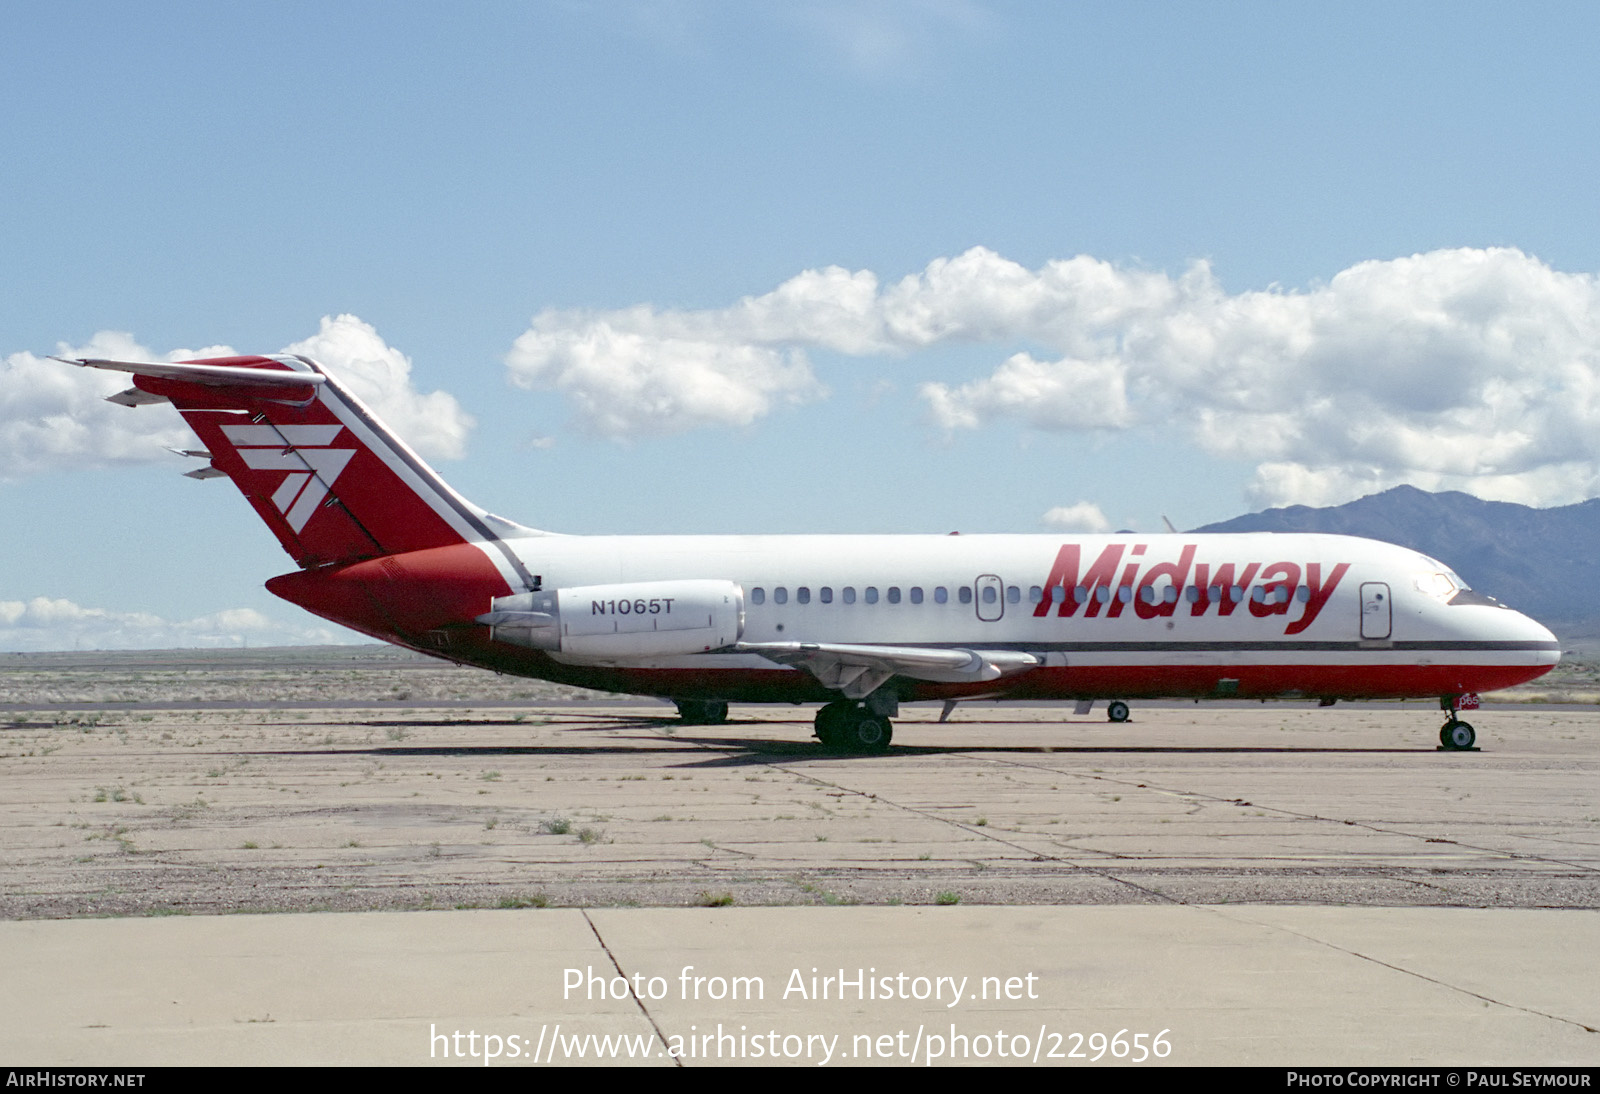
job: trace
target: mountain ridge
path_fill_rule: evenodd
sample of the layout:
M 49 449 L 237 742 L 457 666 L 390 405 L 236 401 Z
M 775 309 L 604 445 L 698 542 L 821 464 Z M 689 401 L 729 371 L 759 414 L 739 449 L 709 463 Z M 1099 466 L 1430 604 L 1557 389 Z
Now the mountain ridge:
M 1539 620 L 1564 638 L 1600 634 L 1600 554 L 1591 546 L 1600 542 L 1600 498 L 1544 510 L 1510 502 L 1488 501 L 1457 491 L 1434 493 L 1404 484 L 1342 505 L 1321 508 L 1302 506 L 1269 509 L 1196 528 L 1195 532 L 1307 532 L 1361 536 L 1413 548 L 1447 565 L 1476 590 L 1496 598 Z

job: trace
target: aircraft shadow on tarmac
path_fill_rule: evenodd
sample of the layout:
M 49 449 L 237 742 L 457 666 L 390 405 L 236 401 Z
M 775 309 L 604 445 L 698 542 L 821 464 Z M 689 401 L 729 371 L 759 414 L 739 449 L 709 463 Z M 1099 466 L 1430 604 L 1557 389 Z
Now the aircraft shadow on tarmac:
M 884 753 L 857 753 L 823 750 L 815 740 L 781 740 L 770 737 L 706 736 L 677 731 L 682 724 L 676 717 L 642 718 L 635 716 L 595 715 L 584 718 L 590 724 L 563 728 L 557 732 L 593 732 L 596 722 L 606 722 L 615 731 L 646 730 L 627 744 L 427 745 L 389 744 L 355 748 L 337 747 L 251 750 L 256 755 L 361 755 L 390 758 L 409 757 L 576 756 L 641 755 L 641 744 L 648 744 L 652 753 L 680 751 L 704 757 L 698 761 L 679 766 L 711 767 L 769 763 L 776 759 L 836 761 L 891 760 L 896 758 L 978 754 L 1022 756 L 1069 755 L 1251 755 L 1284 754 L 1382 755 L 1431 753 L 1437 750 L 1423 746 L 1366 747 L 1225 745 L 1051 744 L 929 744 L 897 743 Z M 532 725 L 512 719 L 452 719 L 426 722 L 374 721 L 359 723 L 367 726 L 450 727 Z M 751 719 L 746 725 L 768 727 L 785 724 Z M 1017 722 L 1044 730 L 1054 728 L 1051 723 Z M 728 727 L 737 727 L 741 720 L 729 719 Z

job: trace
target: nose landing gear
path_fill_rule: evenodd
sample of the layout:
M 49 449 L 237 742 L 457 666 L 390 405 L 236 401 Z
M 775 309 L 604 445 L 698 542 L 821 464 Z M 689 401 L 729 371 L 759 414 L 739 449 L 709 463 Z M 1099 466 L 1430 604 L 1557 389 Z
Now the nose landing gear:
M 1475 750 L 1476 733 L 1473 727 L 1468 723 L 1458 718 L 1457 713 L 1462 696 L 1450 696 L 1441 699 L 1441 705 L 1447 712 L 1447 720 L 1439 732 L 1440 750 L 1453 751 Z M 1476 707 L 1476 696 L 1471 696 L 1472 701 L 1471 706 Z

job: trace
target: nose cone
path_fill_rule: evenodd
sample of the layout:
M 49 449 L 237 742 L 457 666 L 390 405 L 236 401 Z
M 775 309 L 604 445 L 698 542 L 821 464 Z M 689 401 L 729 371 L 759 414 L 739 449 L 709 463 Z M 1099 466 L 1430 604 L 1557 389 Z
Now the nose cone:
M 1504 607 L 1484 611 L 1481 622 L 1475 619 L 1473 629 L 1490 642 L 1512 646 L 1526 646 L 1546 655 L 1547 663 L 1553 665 L 1560 659 L 1559 640 L 1547 627 L 1521 612 Z
M 1552 646 L 1550 665 L 1554 665 L 1560 658 L 1559 641 L 1549 629 L 1535 620 L 1519 612 L 1513 611 L 1519 626 L 1525 629 L 1528 640 L 1539 642 Z
M 1487 623 L 1484 645 L 1502 666 L 1516 675 L 1515 683 L 1527 682 L 1545 674 L 1560 661 L 1560 642 L 1548 628 L 1523 613 L 1508 608 L 1486 609 L 1493 614 Z

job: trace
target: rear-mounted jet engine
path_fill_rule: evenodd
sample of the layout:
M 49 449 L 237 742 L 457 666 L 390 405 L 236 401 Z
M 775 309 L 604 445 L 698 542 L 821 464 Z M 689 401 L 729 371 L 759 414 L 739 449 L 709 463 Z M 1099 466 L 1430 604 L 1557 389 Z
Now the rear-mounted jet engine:
M 493 598 L 490 611 L 475 620 L 492 628 L 492 639 L 521 646 L 583 657 L 642 657 L 684 655 L 721 649 L 737 643 L 744 630 L 743 590 L 733 582 L 718 580 L 682 580 L 583 586 Z

